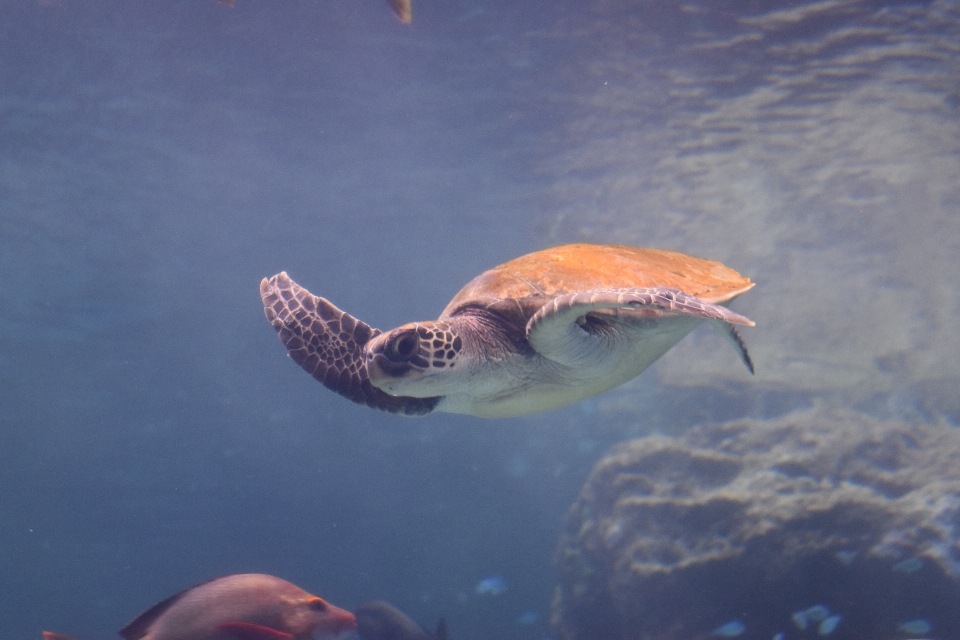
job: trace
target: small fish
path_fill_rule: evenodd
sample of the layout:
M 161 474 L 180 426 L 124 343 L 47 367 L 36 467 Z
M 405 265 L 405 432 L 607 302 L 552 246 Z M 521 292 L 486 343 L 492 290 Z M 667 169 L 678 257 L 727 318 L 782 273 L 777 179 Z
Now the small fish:
M 916 573 L 924 566 L 924 562 L 923 558 L 913 557 L 897 563 L 893 567 L 894 570 L 906 573 Z
M 785 640 L 785 633 L 781 632 L 779 632 L 773 636 L 773 640 Z
M 843 564 L 849 566 L 854 560 L 856 556 L 856 552 L 848 550 L 839 550 L 833 555 Z
M 823 605 L 815 605 L 807 609 L 793 613 L 791 617 L 798 629 L 805 630 L 811 622 L 819 622 L 825 620 L 830 614 L 829 609 Z
M 842 619 L 842 615 L 834 614 L 822 620 L 819 626 L 818 631 L 819 634 L 825 636 L 831 634 L 836 628 L 839 623 Z
M 118 633 L 125 640 L 221 640 L 228 638 L 239 640 L 343 640 L 357 628 L 356 619 L 350 612 L 340 609 L 284 580 L 264 574 L 236 574 L 213 579 L 194 586 L 172 596 L 151 607 Z M 67 636 L 44 631 L 44 640 L 68 640 Z
M 822 621 L 826 619 L 830 616 L 830 611 L 825 605 L 815 605 L 804 611 L 804 612 L 808 620 L 813 621 Z
M 445 620 L 441 619 L 434 634 L 430 634 L 399 610 L 384 601 L 371 601 L 360 606 L 355 611 L 357 622 L 357 631 L 361 640 L 448 640 L 447 629 Z
M 932 629 L 932 625 L 925 619 L 917 619 L 902 623 L 898 627 L 899 630 L 910 634 L 923 634 L 927 633 Z
M 534 624 L 538 620 L 538 616 L 537 612 L 532 610 L 524 613 L 518 617 L 517 623 L 523 625 L 529 625 Z
M 487 594 L 492 596 L 496 596 L 506 591 L 507 587 L 505 582 L 499 575 L 481 580 L 475 587 L 475 592 L 479 595 L 483 595 Z
M 746 625 L 740 621 L 736 620 L 732 620 L 711 631 L 711 635 L 725 637 L 736 637 L 742 635 L 746 629 Z
M 804 611 L 799 611 L 793 613 L 791 617 L 794 623 L 799 630 L 805 630 L 809 623 L 809 621 Z

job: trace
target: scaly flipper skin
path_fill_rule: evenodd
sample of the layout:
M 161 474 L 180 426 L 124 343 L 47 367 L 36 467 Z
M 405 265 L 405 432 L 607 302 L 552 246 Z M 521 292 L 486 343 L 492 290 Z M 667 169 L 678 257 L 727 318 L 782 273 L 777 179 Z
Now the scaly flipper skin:
M 540 354 L 559 362 L 564 362 L 575 359 L 583 340 L 582 332 L 576 328 L 578 319 L 593 311 L 628 309 L 639 311 L 646 309 L 656 312 L 670 312 L 687 315 L 723 324 L 730 328 L 723 332 L 738 350 L 741 358 L 753 374 L 753 365 L 742 339 L 731 325 L 755 326 L 753 321 L 722 306 L 707 303 L 676 289 L 666 288 L 624 288 L 620 289 L 597 289 L 559 296 L 547 303 L 532 316 L 527 325 L 526 331 L 529 341 Z
M 260 287 L 266 318 L 276 330 L 290 357 L 326 387 L 354 402 L 392 413 L 419 415 L 431 413 L 441 398 L 415 398 L 390 395 L 371 385 L 364 363 L 363 348 L 368 341 L 382 333 L 342 311 L 324 299 L 313 295 L 290 279 L 284 271 L 268 279 L 262 280 Z

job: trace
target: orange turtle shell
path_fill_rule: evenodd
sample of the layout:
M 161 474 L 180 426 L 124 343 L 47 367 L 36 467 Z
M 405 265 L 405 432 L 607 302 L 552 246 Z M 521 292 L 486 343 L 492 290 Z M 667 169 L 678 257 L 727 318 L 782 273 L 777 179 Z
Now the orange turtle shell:
M 673 288 L 711 304 L 726 302 L 752 288 L 755 283 L 717 261 L 698 258 L 674 251 L 607 244 L 570 244 L 556 247 L 524 255 L 488 270 L 467 283 L 442 312 L 441 319 L 454 315 L 465 309 L 478 307 L 497 310 L 517 323 L 525 323 L 543 304 L 559 295 L 601 288 Z

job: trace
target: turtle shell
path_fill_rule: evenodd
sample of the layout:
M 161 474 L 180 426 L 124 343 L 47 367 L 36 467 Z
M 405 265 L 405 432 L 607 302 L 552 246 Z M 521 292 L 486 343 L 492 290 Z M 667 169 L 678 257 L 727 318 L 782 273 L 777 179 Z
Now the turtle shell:
M 570 244 L 527 254 L 484 272 L 465 285 L 446 307 L 440 317 L 450 317 L 470 308 L 490 309 L 503 315 L 520 327 L 546 302 L 560 295 L 601 288 L 673 288 L 711 304 L 723 303 L 755 286 L 750 280 L 717 261 L 698 258 L 674 251 L 607 244 Z

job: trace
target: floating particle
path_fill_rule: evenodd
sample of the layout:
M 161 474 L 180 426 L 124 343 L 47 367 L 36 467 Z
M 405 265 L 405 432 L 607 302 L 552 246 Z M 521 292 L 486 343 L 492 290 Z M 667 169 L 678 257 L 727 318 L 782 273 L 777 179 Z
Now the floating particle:
M 500 576 L 494 576 L 482 580 L 478 582 L 475 588 L 475 592 L 479 595 L 486 595 L 497 596 L 504 592 L 507 588 L 505 581 Z
M 913 557 L 897 563 L 893 567 L 894 570 L 906 573 L 914 573 L 918 571 L 923 567 L 924 563 L 923 559 L 917 557 Z
M 623 538 L 625 533 L 621 521 L 617 520 L 609 524 L 608 525 L 604 537 L 604 541 L 608 548 L 614 548 Z
M 512 456 L 506 464 L 506 471 L 509 476 L 516 478 L 521 478 L 527 475 L 529 469 L 525 455 L 517 454 Z
M 746 629 L 746 625 L 740 621 L 736 620 L 733 620 L 715 629 L 711 633 L 711 635 L 725 637 L 737 637 L 744 633 Z
M 924 634 L 928 632 L 932 629 L 932 625 L 925 619 L 917 619 L 901 623 L 898 627 L 899 630 L 911 634 Z
M 818 633 L 824 636 L 828 635 L 834 631 L 839 623 L 842 619 L 842 615 L 831 615 L 821 621 L 818 629 Z
M 579 452 L 585 454 L 589 454 L 593 452 L 598 445 L 597 441 L 589 438 L 583 438 L 578 441 L 578 448 Z

